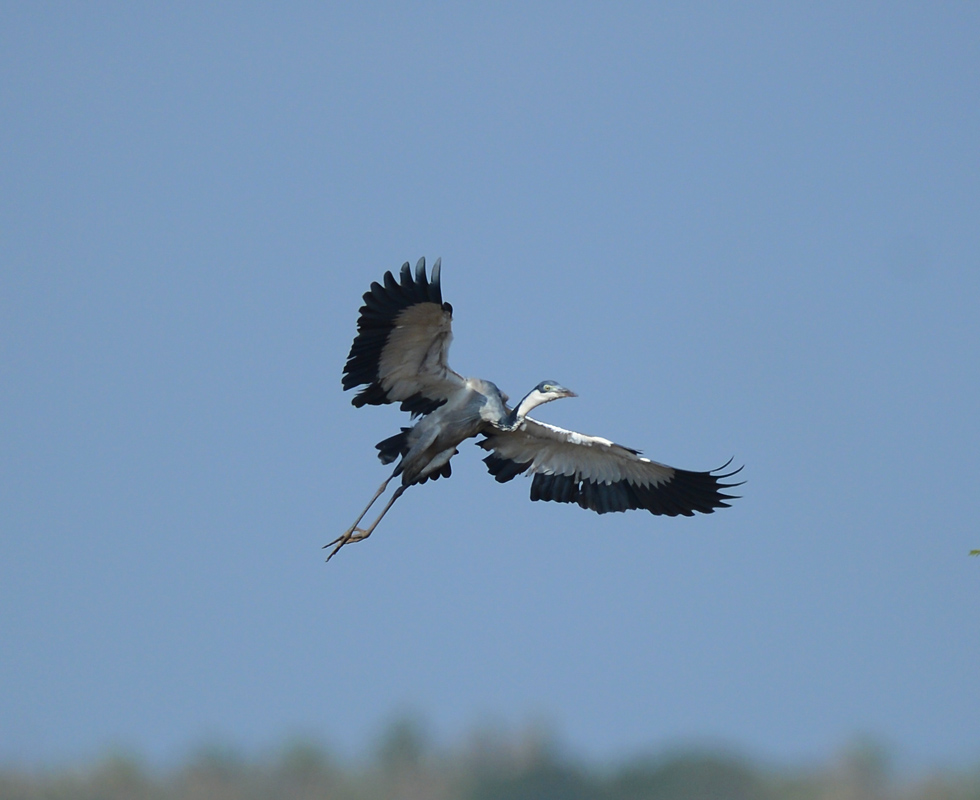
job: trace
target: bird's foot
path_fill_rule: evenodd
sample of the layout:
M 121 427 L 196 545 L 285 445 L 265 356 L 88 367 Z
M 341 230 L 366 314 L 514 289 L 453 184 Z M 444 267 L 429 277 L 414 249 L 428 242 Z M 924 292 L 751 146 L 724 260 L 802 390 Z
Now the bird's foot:
M 339 537 L 328 544 L 324 545 L 324 549 L 330 547 L 334 548 L 326 558 L 327 563 L 341 548 L 347 544 L 361 541 L 369 537 L 372 531 L 363 529 L 354 526 Z

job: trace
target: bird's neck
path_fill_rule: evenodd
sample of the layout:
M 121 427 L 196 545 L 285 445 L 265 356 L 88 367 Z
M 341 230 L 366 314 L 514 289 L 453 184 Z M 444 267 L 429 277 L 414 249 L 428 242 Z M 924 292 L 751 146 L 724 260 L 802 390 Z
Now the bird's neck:
M 548 401 L 546 400 L 536 388 L 531 390 L 504 419 L 503 424 L 506 429 L 511 430 L 517 429 L 523 422 L 528 413 L 534 408 Z

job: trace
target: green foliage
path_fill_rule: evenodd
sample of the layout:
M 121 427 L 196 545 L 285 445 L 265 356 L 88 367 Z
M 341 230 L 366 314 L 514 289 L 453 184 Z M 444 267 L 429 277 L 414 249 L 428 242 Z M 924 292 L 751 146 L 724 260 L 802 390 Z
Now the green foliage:
M 637 762 L 621 770 L 611 782 L 609 796 L 611 800 L 685 800 L 692 797 L 701 800 L 770 800 L 772 796 L 761 773 L 741 759 L 720 753 L 692 753 L 680 753 L 672 757 Z
M 420 721 L 413 717 L 408 716 L 396 718 L 381 735 L 376 757 L 379 766 L 386 772 L 394 772 L 420 769 L 429 748 L 428 738 Z
M 0 800 L 320 800 L 394 800 L 398 798 L 424 798 L 428 800 L 826 800 L 830 798 L 873 800 L 894 797 L 904 800 L 980 800 L 980 767 L 972 772 L 934 771 L 921 780 L 906 777 L 901 785 L 894 780 L 886 751 L 872 741 L 857 741 L 826 766 L 801 770 L 767 768 L 727 752 L 688 750 L 639 759 L 606 768 L 584 765 L 563 756 L 553 737 L 536 729 L 513 736 L 480 734 L 467 745 L 441 751 L 434 747 L 418 721 L 406 718 L 395 721 L 382 735 L 370 761 L 341 764 L 317 743 L 306 739 L 295 740 L 265 757 L 246 757 L 235 749 L 211 745 L 198 750 L 180 767 L 164 772 L 151 770 L 130 754 L 111 753 L 86 768 L 34 771 L 0 768 Z

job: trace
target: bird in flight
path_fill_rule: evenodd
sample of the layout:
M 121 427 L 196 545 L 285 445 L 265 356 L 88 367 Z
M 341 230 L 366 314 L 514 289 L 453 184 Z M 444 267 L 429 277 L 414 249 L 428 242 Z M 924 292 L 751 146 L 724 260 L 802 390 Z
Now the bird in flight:
M 535 420 L 527 414 L 538 405 L 576 394 L 553 380 L 542 381 L 511 408 L 507 396 L 491 381 L 463 377 L 448 366 L 448 352 L 452 336 L 452 305 L 443 302 L 440 282 L 441 260 L 436 261 L 428 278 L 423 257 L 412 274 L 408 261 L 402 266 L 399 280 L 389 271 L 364 294 L 355 337 L 343 372 L 343 389 L 362 387 L 351 402 L 356 407 L 397 403 L 418 421 L 376 445 L 382 464 L 398 463 L 352 526 L 324 548 L 332 548 L 327 562 L 346 544 L 367 539 L 390 508 L 409 486 L 452 475 L 450 461 L 463 441 L 482 434 L 478 445 L 490 453 L 484 460 L 497 482 L 504 483 L 522 474 L 532 474 L 530 499 L 576 504 L 599 513 L 643 508 L 656 515 L 693 516 L 694 512 L 711 513 L 736 497 L 722 491 L 741 484 L 721 482 L 741 470 L 721 474 L 730 463 L 709 472 L 684 471 L 645 458 L 637 451 L 600 437 L 585 435 Z M 377 518 L 366 528 L 357 527 L 396 475 L 402 480 Z

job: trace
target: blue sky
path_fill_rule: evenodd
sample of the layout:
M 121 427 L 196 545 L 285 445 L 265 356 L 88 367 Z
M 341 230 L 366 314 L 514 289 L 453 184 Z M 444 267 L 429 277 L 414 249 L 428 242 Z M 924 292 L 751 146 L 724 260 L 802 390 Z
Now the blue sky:
M 256 750 L 304 732 L 347 754 L 361 752 L 394 713 L 419 712 L 450 746 L 479 724 L 516 729 L 545 719 L 570 750 L 591 758 L 615 758 L 685 742 L 719 742 L 771 760 L 824 759 L 854 735 L 878 736 L 909 764 L 974 763 L 980 754 L 980 579 L 977 471 L 980 370 L 980 10 L 972 4 L 622 4 L 613 10 L 580 4 L 382 4 L 264 6 L 4 4 L 0 24 L 0 762 L 79 760 L 117 745 L 166 761 L 211 738 Z M 453 366 L 518 396 L 548 377 L 580 394 L 538 410 L 540 419 L 619 441 L 675 466 L 708 470 L 735 456 L 748 482 L 734 508 L 691 520 L 605 514 L 528 500 L 528 480 L 497 486 L 471 446 L 455 458 L 453 479 L 409 490 L 372 538 L 324 564 L 320 546 L 346 528 L 386 474 L 372 447 L 406 421 L 394 408 L 354 410 L 339 384 L 362 293 L 389 268 L 442 256 L 444 297 L 455 306 Z

